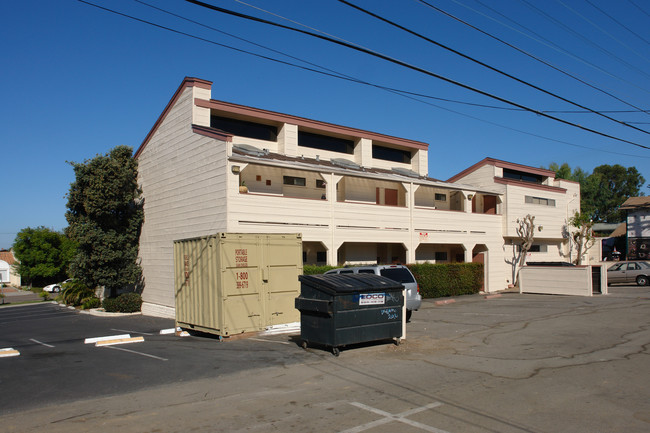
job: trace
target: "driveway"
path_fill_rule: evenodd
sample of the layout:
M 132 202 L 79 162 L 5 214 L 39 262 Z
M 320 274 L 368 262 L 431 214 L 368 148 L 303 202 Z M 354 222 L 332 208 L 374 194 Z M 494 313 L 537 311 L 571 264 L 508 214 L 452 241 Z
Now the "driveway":
M 611 295 L 588 297 L 506 294 L 498 297 L 466 296 L 442 305 L 427 299 L 408 325 L 407 338 L 399 347 L 391 344 L 366 345 L 342 351 L 339 358 L 319 349 L 300 350 L 296 336 L 285 335 L 222 342 L 196 337 L 184 340 L 174 336 L 158 345 L 176 364 L 135 355 L 116 359 L 123 375 L 136 376 L 149 369 L 148 377 L 174 375 L 174 369 L 188 369 L 189 373 L 169 381 L 138 384 L 138 389 L 114 390 L 113 394 L 62 404 L 53 402 L 11 412 L 0 417 L 4 432 L 69 432 L 96 431 L 145 432 L 226 432 L 362 432 L 646 432 L 650 430 L 650 375 L 648 371 L 648 348 L 650 344 L 650 287 L 611 287 Z M 14 369 L 18 358 L 0 359 L 2 385 L 9 371 L 27 383 L 32 380 L 29 372 Z M 240 365 L 220 371 L 214 367 L 228 364 L 227 353 L 246 352 L 230 360 Z M 69 365 L 52 368 L 52 378 Z M 94 385 L 90 377 L 80 377 L 89 387 Z M 39 379 L 41 387 L 53 386 L 45 379 Z M 98 368 L 94 373 L 99 379 L 106 371 Z M 181 360 L 181 352 L 187 352 L 187 359 Z M 3 402 L 12 396 L 2 395 Z

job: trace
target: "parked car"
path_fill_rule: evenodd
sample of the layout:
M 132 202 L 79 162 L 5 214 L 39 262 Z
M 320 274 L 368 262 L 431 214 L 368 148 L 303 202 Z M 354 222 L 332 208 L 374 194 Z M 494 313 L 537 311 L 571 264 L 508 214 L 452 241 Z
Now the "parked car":
M 341 274 L 364 273 L 369 273 L 383 276 L 400 283 L 406 288 L 406 322 L 410 320 L 413 311 L 417 311 L 420 308 L 422 299 L 419 293 L 419 288 L 414 276 L 406 266 L 402 265 L 369 265 L 367 266 L 362 266 L 338 268 L 325 272 L 325 274 Z
M 607 273 L 608 285 L 612 283 L 635 283 L 640 286 L 648 285 L 650 280 L 650 262 L 640 261 L 622 261 L 624 262 L 619 262 L 607 269 Z
M 68 279 L 63 282 L 54 284 L 52 284 L 48 285 L 43 288 L 43 291 L 51 293 L 57 293 L 61 291 L 63 285 L 71 281 L 71 279 Z

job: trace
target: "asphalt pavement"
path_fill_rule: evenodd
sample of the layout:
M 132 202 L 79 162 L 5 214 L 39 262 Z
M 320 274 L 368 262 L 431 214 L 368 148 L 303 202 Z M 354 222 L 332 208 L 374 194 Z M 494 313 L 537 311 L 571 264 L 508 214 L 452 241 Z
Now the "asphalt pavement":
M 344 349 L 338 358 L 319 348 L 300 349 L 298 335 L 274 335 L 222 342 L 202 336 L 183 337 L 155 334 L 156 329 L 169 323 L 145 318 L 84 318 L 79 314 L 47 318 L 51 310 L 29 320 L 0 308 L 0 348 L 7 344 L 20 348 L 20 356 L 0 359 L 0 406 L 11 405 L 0 417 L 5 432 L 55 432 L 116 431 L 125 432 L 409 432 L 650 432 L 650 378 L 648 357 L 650 344 L 650 287 L 612 287 L 609 295 L 578 297 L 509 293 L 498 296 L 463 296 L 446 303 L 426 299 L 421 310 L 414 313 L 403 344 L 367 344 Z M 113 329 L 117 331 L 139 331 L 146 341 L 110 349 L 84 344 L 80 339 Z M 44 329 L 37 339 L 33 330 Z M 55 347 L 42 346 L 30 338 Z M 5 335 L 8 326 L 15 334 Z

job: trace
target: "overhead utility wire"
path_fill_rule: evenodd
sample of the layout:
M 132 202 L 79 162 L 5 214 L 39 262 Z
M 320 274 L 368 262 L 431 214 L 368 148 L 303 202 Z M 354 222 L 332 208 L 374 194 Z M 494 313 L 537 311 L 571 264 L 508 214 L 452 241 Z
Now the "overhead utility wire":
M 632 52 L 642 59 L 646 61 L 650 62 L 650 60 L 646 57 L 622 41 L 620 40 L 600 26 L 567 4 L 560 0 L 555 0 L 561 5 L 575 14 L 607 36 Z M 593 6 L 595 5 L 589 3 Z M 599 8 L 598 10 L 602 12 Z
M 450 0 L 458 5 L 497 23 L 502 26 L 518 33 L 523 36 L 576 60 L 610 77 L 637 88 L 649 94 L 650 90 L 646 88 L 606 70 L 595 64 L 579 56 L 568 51 L 531 29 L 511 19 L 497 10 L 479 0 L 473 0 L 504 19 L 534 35 L 534 37 L 527 33 L 500 21 L 480 11 L 470 7 L 457 0 Z
M 649 17 L 650 17 L 650 13 L 647 12 L 633 1 L 632 0 L 628 0 L 628 1 L 643 13 Z
M 433 77 L 457 86 L 522 109 L 559 122 L 574 127 L 605 137 L 618 141 L 627 143 L 641 148 L 650 149 L 650 147 L 644 145 L 620 138 L 555 117 L 515 102 L 489 93 L 435 73 L 388 56 L 365 48 L 325 36 L 255 17 L 209 4 L 196 0 L 184 0 L 187 2 L 222 13 L 244 19 L 274 26 L 311 36 L 349 48 L 413 70 Z
M 438 7 L 431 4 L 424 0 L 416 0 L 419 2 L 455 20 L 501 43 L 537 61 L 591 88 L 615 99 L 624 104 L 637 109 L 639 111 L 648 113 L 648 111 L 627 102 L 617 96 L 587 82 L 582 79 L 567 72 L 542 59 L 539 58 L 530 53 L 475 26 Z M 610 111 L 598 110 L 599 113 L 612 112 Z M 628 124 L 632 122 L 624 122 Z
M 613 53 L 574 30 L 570 27 L 564 24 L 557 19 L 553 17 L 529 2 L 528 0 L 519 0 L 531 9 L 571 34 L 582 40 L 584 42 L 623 64 L 643 75 L 650 78 L 650 75 L 633 65 L 627 62 Z
M 348 75 L 309 61 L 252 41 L 247 39 L 188 18 L 140 0 L 133 0 L 136 2 L 169 15 L 225 35 L 244 42 L 322 69 L 333 73 L 326 75 L 336 78 L 341 78 L 353 82 L 366 85 L 404 96 L 407 95 L 470 106 L 493 109 L 512 111 L 526 111 L 518 108 L 506 107 L 474 103 L 433 96 L 401 89 L 394 88 L 373 83 Z M 561 113 L 580 114 L 589 113 L 589 111 L 583 110 L 540 110 L 546 113 Z M 632 110 L 598 110 L 602 112 L 613 113 L 635 113 L 638 111 Z M 298 65 L 287 63 L 288 66 L 301 67 Z M 645 122 L 627 122 L 629 123 L 646 124 Z M 253 6 L 241 1 L 237 2 L 253 7 Z M 255 55 L 255 53 L 245 51 L 248 54 Z M 312 72 L 317 72 L 310 69 L 307 69 Z
M 492 66 L 450 47 L 392 21 L 377 14 L 352 3 L 346 0 L 337 0 L 340 2 L 361 12 L 366 14 L 428 42 L 453 53 L 461 57 L 524 85 L 580 108 L 590 111 L 592 113 L 617 123 L 644 133 L 650 135 L 650 132 L 626 123 L 605 114 L 598 112 L 576 102 L 570 100 L 510 74 L 497 68 Z
M 650 45 L 650 41 L 649 41 L 618 20 L 616 19 L 608 13 L 596 5 L 589 0 L 584 0 L 591 6 L 596 9 L 611 20 L 618 24 L 620 26 L 624 28 L 629 32 L 636 36 L 638 38 L 645 42 L 646 44 Z
M 545 140 L 575 147 L 587 149 L 605 153 L 635 157 L 639 158 L 650 159 L 650 156 L 636 155 L 626 153 L 610 151 L 577 144 L 540 135 L 476 117 L 428 102 L 418 99 L 412 95 L 416 95 L 431 99 L 436 99 L 445 101 L 471 105 L 477 105 L 492 108 L 502 108 L 451 100 L 394 89 L 339 75 L 332 74 L 288 62 L 286 62 L 234 47 L 203 38 L 167 27 L 129 15 L 82 0 L 77 1 L 117 15 L 170 32 L 205 42 L 238 52 L 251 55 L 266 60 L 327 76 L 370 86 L 385 90 L 393 90 L 396 94 L 406 93 L 403 96 L 415 101 L 446 111 L 462 116 L 498 127 Z M 244 41 L 255 44 L 243 38 L 238 38 Z M 265 49 L 271 49 L 262 45 L 256 44 Z M 519 110 L 514 108 L 506 108 L 504 109 Z M 168 12 L 161 9 L 159 9 L 164 12 Z

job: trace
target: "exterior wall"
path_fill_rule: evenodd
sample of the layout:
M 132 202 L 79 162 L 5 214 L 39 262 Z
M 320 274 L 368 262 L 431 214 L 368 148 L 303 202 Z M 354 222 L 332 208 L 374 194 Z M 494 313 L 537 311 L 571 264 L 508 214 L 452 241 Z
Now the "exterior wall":
M 564 295 L 585 296 L 593 296 L 592 275 L 592 266 L 568 267 L 553 267 L 535 266 L 533 267 L 525 267 L 520 270 L 520 293 L 532 293 Z M 603 294 L 607 294 L 606 273 L 605 266 L 600 268 Z M 552 279 L 553 284 L 549 286 L 548 281 Z
M 173 266 L 173 240 L 210 234 L 225 230 L 226 208 L 225 194 L 226 186 L 227 142 L 192 133 L 192 102 L 195 88 L 189 87 L 184 89 L 138 156 L 139 170 L 139 180 L 143 193 L 145 218 L 140 239 L 140 256 L 144 279 L 143 302 L 153 304 L 153 310 L 167 311 L 164 307 L 174 307 Z
M 643 210 L 635 211 L 628 211 L 627 218 L 627 234 L 628 238 L 650 238 L 650 212 L 647 208 Z
M 2 260 L 0 260 L 0 283 L 3 284 L 9 284 L 10 282 L 10 265 L 6 262 Z

